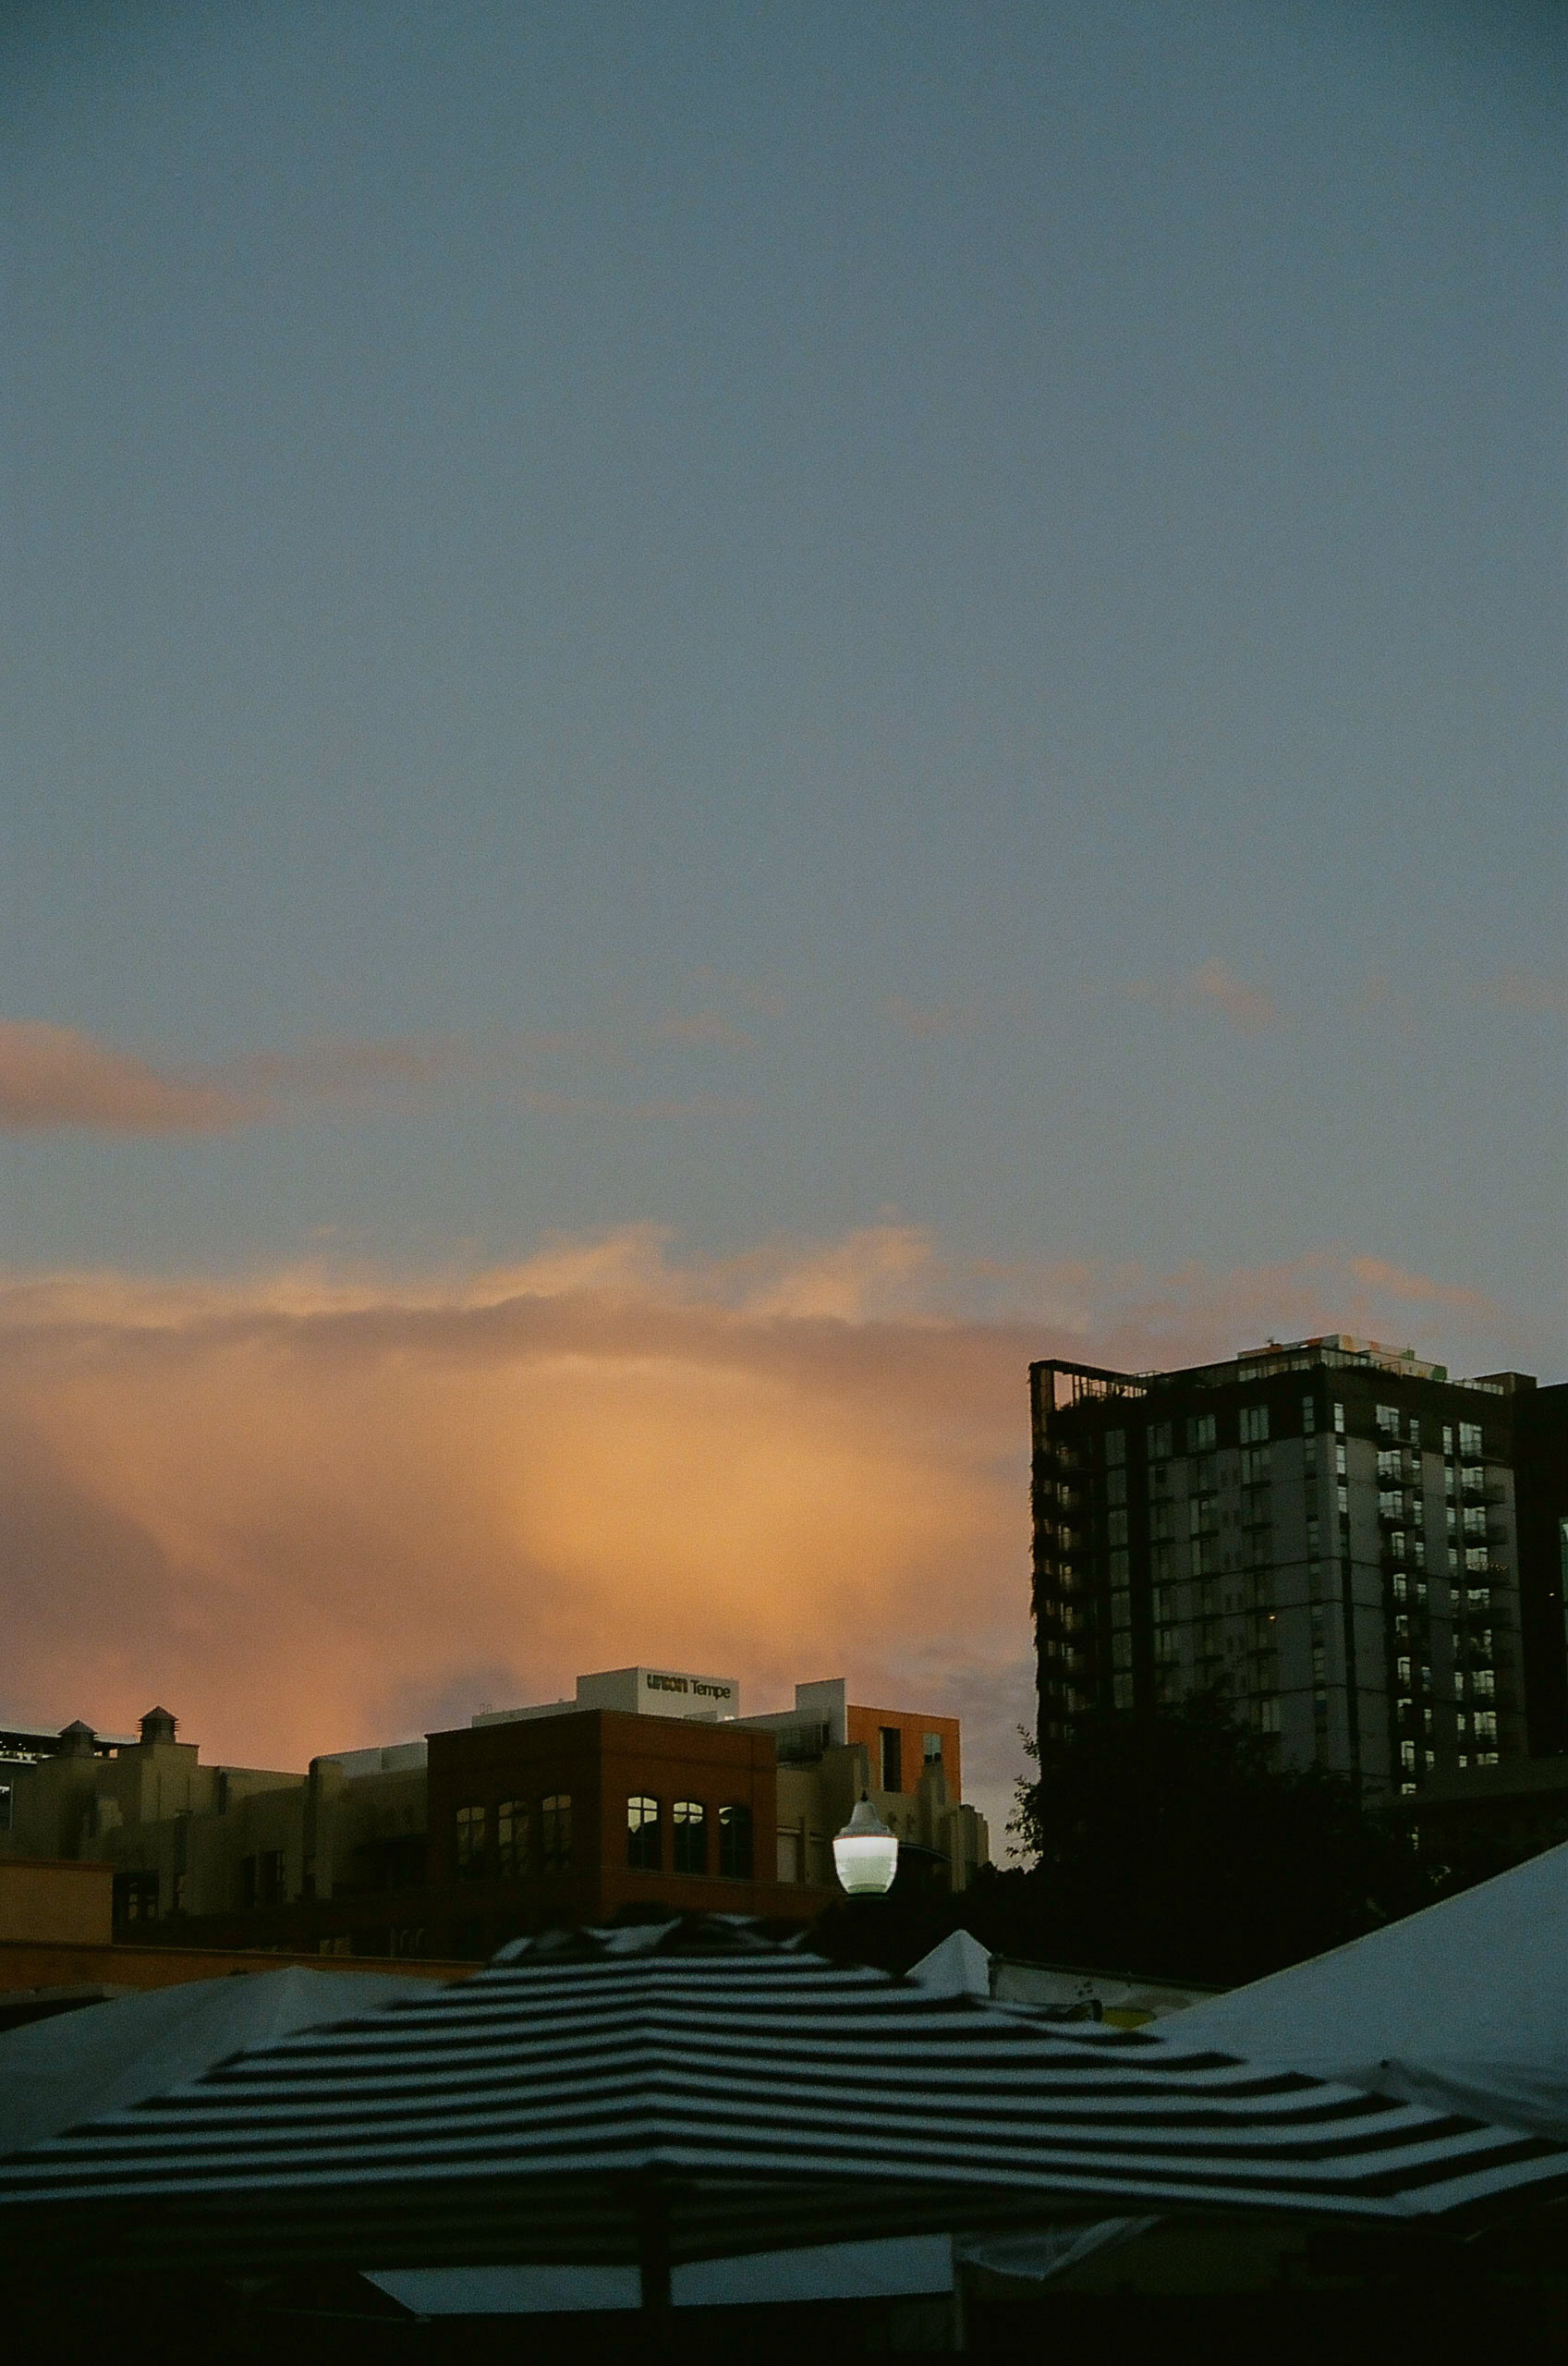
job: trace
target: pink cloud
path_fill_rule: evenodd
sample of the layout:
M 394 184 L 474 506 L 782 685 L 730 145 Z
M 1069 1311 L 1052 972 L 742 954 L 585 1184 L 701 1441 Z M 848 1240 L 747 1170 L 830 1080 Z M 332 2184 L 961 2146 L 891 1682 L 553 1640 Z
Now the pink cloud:
M 1135 981 L 1126 990 L 1134 996 L 1170 1007 L 1184 1007 L 1217 1014 L 1240 1032 L 1259 1032 L 1278 1023 L 1280 1015 L 1276 1003 L 1266 989 L 1236 977 L 1222 960 L 1211 957 L 1174 982 L 1161 983 L 1147 980 Z
M 676 1043 L 703 1044 L 739 1049 L 751 1048 L 756 1039 L 711 1010 L 691 1015 L 665 1017 L 655 1024 L 653 1033 L 659 1040 Z
M 73 1028 L 27 1020 L 0 1020 L 0 1127 L 16 1131 L 73 1128 L 132 1133 L 222 1130 L 248 1122 L 244 1099 L 218 1082 L 188 1080 L 159 1069 L 136 1055 L 114 1050 Z
M 436 1035 L 371 1040 L 324 1040 L 283 1051 L 262 1050 L 208 1066 L 159 1066 L 71 1028 L 33 1021 L 0 1020 L 0 1130 L 45 1131 L 67 1128 L 127 1134 L 213 1133 L 256 1125 L 295 1122 L 313 1110 L 355 1108 L 464 1085 L 481 1088 L 542 1116 L 597 1116 L 664 1119 L 719 1114 L 741 1105 L 727 1098 L 705 1095 L 633 1103 L 551 1089 L 532 1080 L 549 1060 L 598 1060 L 614 1067 L 626 1057 L 613 1036 L 515 1034 L 485 1044 Z M 746 1045 L 752 1040 L 711 1015 L 663 1021 L 652 1033 L 672 1041 Z
M 1568 990 L 1560 982 L 1549 980 L 1528 971 L 1509 969 L 1482 987 L 1482 998 L 1500 1007 L 1537 1015 L 1560 1014 L 1568 1008 Z
M 917 1041 L 935 1041 L 949 1038 L 963 1031 L 969 1023 L 956 1006 L 945 1003 L 926 1007 L 918 1006 L 899 994 L 886 998 L 882 1006 L 885 1014 L 905 1033 Z

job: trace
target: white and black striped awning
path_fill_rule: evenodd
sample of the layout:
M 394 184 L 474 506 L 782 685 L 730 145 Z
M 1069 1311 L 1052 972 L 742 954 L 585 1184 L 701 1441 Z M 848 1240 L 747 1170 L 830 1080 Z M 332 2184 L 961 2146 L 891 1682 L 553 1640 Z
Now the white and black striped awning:
M 1149 2031 L 1059 2025 L 777 1945 L 719 1919 L 519 1943 L 473 1979 L 229 2059 L 193 2081 L 0 2162 L 0 2251 L 149 2260 L 197 2241 L 211 2265 L 333 2258 L 366 2266 L 646 2260 L 651 2195 L 665 2256 L 676 2261 L 879 2234 L 996 2227 L 1065 2214 L 1250 2211 L 1392 2219 L 1464 2212 L 1562 2181 L 1568 2159 L 1545 2140 L 1179 2045 Z

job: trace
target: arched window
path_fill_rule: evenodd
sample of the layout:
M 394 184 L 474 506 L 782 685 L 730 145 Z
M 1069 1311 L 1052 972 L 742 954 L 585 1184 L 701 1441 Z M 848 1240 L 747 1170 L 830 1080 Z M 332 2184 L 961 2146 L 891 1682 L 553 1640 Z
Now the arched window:
M 723 1877 L 749 1880 L 753 1873 L 753 1820 L 750 1807 L 735 1802 L 719 1810 L 719 1871 Z
M 649 1795 L 631 1795 L 627 1800 L 627 1863 L 631 1869 L 656 1872 L 662 1868 L 660 1800 Z
M 673 1806 L 673 1848 L 674 1871 L 679 1873 L 704 1874 L 708 1872 L 706 1808 L 701 1801 L 679 1799 Z
M 572 1824 L 572 1799 L 570 1794 L 555 1794 L 543 1798 L 541 1808 L 541 1868 L 547 1872 L 565 1871 L 571 1865 L 573 1849 Z
M 497 1811 L 498 1870 L 502 1878 L 516 1878 L 529 1872 L 529 1811 L 525 1800 L 502 1800 Z
M 455 1860 L 457 1878 L 461 1880 L 481 1879 L 485 1872 L 486 1811 L 480 1804 L 464 1804 L 456 1809 L 455 1818 Z

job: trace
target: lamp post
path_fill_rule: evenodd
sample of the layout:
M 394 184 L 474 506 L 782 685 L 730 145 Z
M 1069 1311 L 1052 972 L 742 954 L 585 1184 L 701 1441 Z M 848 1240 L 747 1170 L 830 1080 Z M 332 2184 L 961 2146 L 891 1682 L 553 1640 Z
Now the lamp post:
M 841 1887 L 850 1896 L 884 1895 L 893 1884 L 897 1866 L 898 1840 L 863 1794 L 846 1824 L 834 1838 L 833 1846 L 835 1869 Z

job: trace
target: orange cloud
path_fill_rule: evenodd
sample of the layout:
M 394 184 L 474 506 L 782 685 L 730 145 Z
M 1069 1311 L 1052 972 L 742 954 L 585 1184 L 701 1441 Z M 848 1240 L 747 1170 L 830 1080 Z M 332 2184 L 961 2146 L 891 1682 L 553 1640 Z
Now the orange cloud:
M 762 1313 L 705 1301 L 636 1237 L 577 1252 L 561 1243 L 513 1295 L 456 1291 L 420 1305 L 341 1287 L 326 1304 L 309 1276 L 251 1291 L 96 1289 L 91 1279 L 25 1289 L 0 1309 L 0 1453 L 12 1507 L 0 1574 L 8 1635 L 5 1710 L 14 1716 L 124 1728 L 154 1697 L 168 1701 L 212 1756 L 298 1765 L 311 1753 L 467 1716 L 482 1701 L 555 1697 L 583 1669 L 645 1659 L 737 1671 L 755 1706 L 787 1704 L 796 1679 L 846 1670 L 871 1697 L 987 1705 L 1000 1802 L 1016 1755 L 1013 1726 L 1027 1710 L 1026 1338 L 1021 1333 Z

